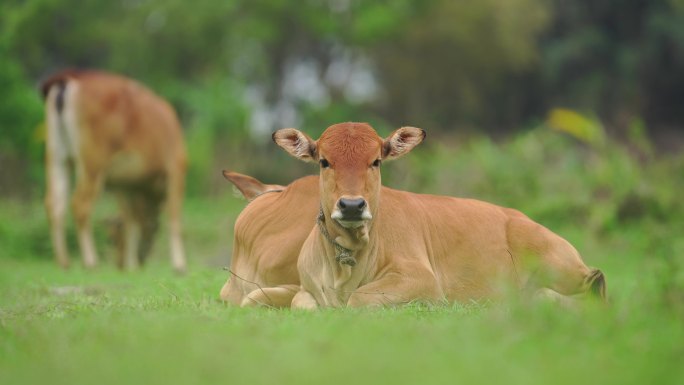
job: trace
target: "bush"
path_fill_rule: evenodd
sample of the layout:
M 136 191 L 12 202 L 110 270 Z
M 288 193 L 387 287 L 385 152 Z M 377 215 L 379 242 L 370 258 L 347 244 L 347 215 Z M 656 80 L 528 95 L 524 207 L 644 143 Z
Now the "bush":
M 463 143 L 454 144 L 449 141 L 432 142 L 428 139 L 426 148 L 418 149 L 404 160 L 389 165 L 385 178 L 388 184 L 410 190 L 476 198 L 519 209 L 536 219 L 550 225 L 571 223 L 589 227 L 597 231 L 615 230 L 621 224 L 648 220 L 675 224 L 684 212 L 681 203 L 676 199 L 675 191 L 684 186 L 684 179 L 680 173 L 683 156 L 648 157 L 635 152 L 629 146 L 610 140 L 601 145 L 590 145 L 567 135 L 551 131 L 545 125 L 520 134 L 500 144 L 487 137 L 478 137 Z

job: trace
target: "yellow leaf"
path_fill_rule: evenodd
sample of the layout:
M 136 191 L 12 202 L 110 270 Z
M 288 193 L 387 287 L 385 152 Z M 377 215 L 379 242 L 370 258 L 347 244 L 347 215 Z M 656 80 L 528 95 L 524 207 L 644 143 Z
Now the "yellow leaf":
M 605 138 L 605 133 L 602 125 L 598 120 L 583 115 L 573 110 L 560 108 L 555 108 L 550 111 L 547 121 L 548 126 L 557 131 L 565 132 L 586 143 L 593 145 L 599 145 L 603 143 Z

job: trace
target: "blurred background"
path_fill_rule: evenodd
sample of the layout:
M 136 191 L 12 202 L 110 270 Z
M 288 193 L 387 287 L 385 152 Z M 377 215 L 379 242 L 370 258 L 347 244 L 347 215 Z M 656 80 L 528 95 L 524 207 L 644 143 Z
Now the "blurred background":
M 175 105 L 183 123 L 190 157 L 186 210 L 188 243 L 207 244 L 215 239 L 202 236 L 206 215 L 215 215 L 225 244 L 225 230 L 244 203 L 237 201 L 233 214 L 222 217 L 216 199 L 236 201 L 220 170 L 229 169 L 255 176 L 269 183 L 286 183 L 301 175 L 316 172 L 316 168 L 290 159 L 271 142 L 270 131 L 294 126 L 315 137 L 331 124 L 346 121 L 369 121 L 383 136 L 402 125 L 418 126 L 428 131 L 428 140 L 408 157 L 383 167 L 384 184 L 397 188 L 478 198 L 521 209 L 576 242 L 623 233 L 625 227 L 647 232 L 639 247 L 665 257 L 665 271 L 684 253 L 684 246 L 675 235 L 684 233 L 684 207 L 678 195 L 684 184 L 684 0 L 587 1 L 549 0 L 403 0 L 381 1 L 337 0 L 304 1 L 266 0 L 189 1 L 172 0 L 4 0 L 0 6 L 0 188 L 5 215 L 20 215 L 23 201 L 38 213 L 44 189 L 43 151 L 44 141 L 43 109 L 36 85 L 53 71 L 69 67 L 103 69 L 127 75 L 144 83 Z M 50 256 L 46 222 L 43 218 L 27 228 L 7 225 L 0 232 L 6 243 L 31 243 L 36 255 Z
M 481 382 L 577 384 L 684 383 L 684 199 L 684 0 L 0 0 L 0 384 L 212 383 L 225 382 L 271 384 L 311 382 L 392 383 Z M 218 305 L 218 291 L 228 276 L 235 219 L 246 204 L 220 175 L 223 168 L 253 175 L 268 183 L 287 183 L 299 176 L 318 172 L 317 166 L 291 159 L 271 141 L 271 130 L 294 126 L 316 138 L 328 125 L 347 121 L 369 122 L 384 137 L 402 124 L 425 128 L 428 139 L 400 161 L 383 163 L 383 184 L 397 189 L 476 198 L 519 209 L 574 244 L 587 264 L 606 273 L 610 306 L 575 312 L 503 306 L 480 302 L 453 307 L 302 313 L 230 308 Z M 117 201 L 103 193 L 92 220 L 101 266 L 94 271 L 82 269 L 72 218 L 67 228 L 73 268 L 63 271 L 54 263 L 44 206 L 44 111 L 37 85 L 52 72 L 70 67 L 103 69 L 136 78 L 172 103 L 182 120 L 189 156 L 183 232 L 190 273 L 184 277 L 172 276 L 165 217 L 146 269 L 121 275 L 114 266 L 116 251 L 109 232 Z

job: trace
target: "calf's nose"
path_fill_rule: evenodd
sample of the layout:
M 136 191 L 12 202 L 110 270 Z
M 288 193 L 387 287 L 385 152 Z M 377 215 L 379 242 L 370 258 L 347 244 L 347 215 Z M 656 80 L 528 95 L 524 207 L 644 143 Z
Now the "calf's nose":
M 352 217 L 360 217 L 363 211 L 366 206 L 366 201 L 363 199 L 349 199 L 343 198 L 338 201 L 338 207 L 342 213 L 343 217 L 347 218 Z

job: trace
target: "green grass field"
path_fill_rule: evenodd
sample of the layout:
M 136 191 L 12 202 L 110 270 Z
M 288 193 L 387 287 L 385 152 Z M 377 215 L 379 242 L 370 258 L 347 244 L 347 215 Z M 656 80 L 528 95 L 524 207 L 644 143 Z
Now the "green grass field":
M 0 384 L 247 383 L 251 384 L 320 383 L 490 383 L 543 384 L 612 383 L 616 384 L 677 383 L 684 381 L 684 327 L 681 292 L 667 283 L 679 279 L 671 275 L 662 253 L 672 248 L 657 248 L 638 226 L 598 238 L 585 229 L 556 229 L 578 246 L 590 264 L 601 267 L 607 275 L 611 306 L 588 305 L 573 311 L 550 305 L 510 304 L 473 304 L 441 307 L 411 306 L 401 308 L 366 310 L 325 310 L 312 313 L 269 309 L 238 309 L 218 302 L 218 292 L 228 274 L 220 268 L 228 263 L 232 222 L 244 203 L 228 195 L 223 199 L 190 199 L 186 205 L 186 235 L 191 267 L 189 275 L 176 277 L 164 256 L 167 250 L 164 235 L 158 241 L 150 264 L 142 272 L 120 273 L 107 260 L 96 271 L 85 271 L 76 264 L 68 271 L 59 270 L 51 260 L 41 205 L 4 202 L 0 208 L 3 218 L 0 234 L 3 248 L 0 260 Z M 105 202 L 97 215 L 106 217 L 109 206 Z M 105 258 L 112 251 L 102 245 Z

